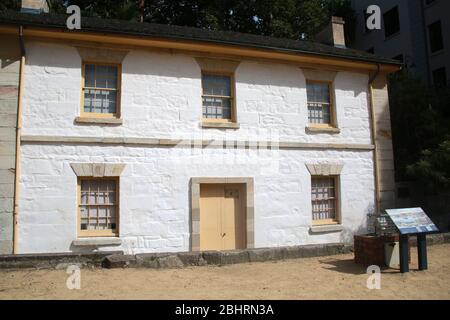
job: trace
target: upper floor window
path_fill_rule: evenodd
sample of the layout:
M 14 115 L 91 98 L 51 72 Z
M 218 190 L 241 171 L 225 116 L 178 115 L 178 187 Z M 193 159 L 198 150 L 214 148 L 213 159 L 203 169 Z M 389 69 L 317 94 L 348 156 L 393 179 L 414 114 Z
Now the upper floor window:
M 430 47 L 431 52 L 434 53 L 443 49 L 444 48 L 442 34 L 441 21 L 436 21 L 428 26 L 429 35 Z
M 330 91 L 330 83 L 326 82 L 319 82 L 307 81 L 307 93 L 308 115 L 309 123 L 314 124 L 330 126 L 333 124 L 332 117 L 332 107 Z
M 233 103 L 232 76 L 228 75 L 204 73 L 202 75 L 202 87 L 203 91 L 202 96 L 202 104 L 203 102 L 202 110 L 203 118 L 214 121 L 226 121 L 230 122 L 234 120 L 233 109 Z
M 79 204 L 79 232 L 80 236 L 113 236 L 117 235 L 118 199 L 118 179 L 114 178 L 79 178 L 80 195 Z
M 115 64 L 84 63 L 83 68 L 83 75 L 84 81 L 82 91 L 83 89 L 83 99 L 82 114 L 97 117 L 119 117 L 120 78 L 120 65 Z
M 391 36 L 399 32 L 400 32 L 400 22 L 399 15 L 398 6 L 396 6 L 388 11 L 383 15 L 385 36 L 386 38 Z

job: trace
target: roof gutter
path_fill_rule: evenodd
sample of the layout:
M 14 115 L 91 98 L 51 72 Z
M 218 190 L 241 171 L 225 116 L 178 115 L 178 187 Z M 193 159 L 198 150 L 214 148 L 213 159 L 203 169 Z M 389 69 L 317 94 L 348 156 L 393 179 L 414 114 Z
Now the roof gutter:
M 136 32 L 130 32 L 114 30 L 101 30 L 85 27 L 79 32 L 70 31 L 58 25 L 48 25 L 44 26 L 36 23 L 26 23 L 23 25 L 29 27 L 24 30 L 24 37 L 32 37 L 71 40 L 77 40 L 93 42 L 100 42 L 124 45 L 131 44 L 137 46 L 152 47 L 183 50 L 193 52 L 208 52 L 212 54 L 216 54 L 220 53 L 240 56 L 241 57 L 253 57 L 272 56 L 272 59 L 290 61 L 322 61 L 313 63 L 331 65 L 333 61 L 338 64 L 335 66 L 351 65 L 349 68 L 374 70 L 373 66 L 377 63 L 381 65 L 382 71 L 391 72 L 397 71 L 400 67 L 399 63 L 394 61 L 380 61 L 375 58 L 373 59 L 355 56 L 348 56 L 343 54 L 327 53 L 297 49 L 283 48 L 267 45 L 263 45 L 255 43 L 244 43 L 233 41 L 214 39 L 202 39 L 191 36 L 179 36 L 175 34 L 164 35 L 160 36 Z
M 18 29 L 18 36 L 21 50 L 19 82 L 18 99 L 17 116 L 16 129 L 15 172 L 14 195 L 13 222 L 13 254 L 17 254 L 19 250 L 18 251 L 19 227 L 19 207 L 20 185 L 20 154 L 21 141 L 22 119 L 22 102 L 24 82 L 24 78 L 25 58 L 26 54 L 23 35 L 23 27 L 21 24 Z

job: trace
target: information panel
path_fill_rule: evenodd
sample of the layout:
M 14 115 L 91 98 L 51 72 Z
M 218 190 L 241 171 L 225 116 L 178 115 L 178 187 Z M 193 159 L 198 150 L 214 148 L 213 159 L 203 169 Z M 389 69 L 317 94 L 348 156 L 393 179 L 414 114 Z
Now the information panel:
M 435 224 L 431 220 L 421 208 L 403 208 L 401 209 L 387 209 L 386 212 L 392 220 L 398 229 L 401 234 L 411 234 L 424 233 L 437 232 L 439 231 Z

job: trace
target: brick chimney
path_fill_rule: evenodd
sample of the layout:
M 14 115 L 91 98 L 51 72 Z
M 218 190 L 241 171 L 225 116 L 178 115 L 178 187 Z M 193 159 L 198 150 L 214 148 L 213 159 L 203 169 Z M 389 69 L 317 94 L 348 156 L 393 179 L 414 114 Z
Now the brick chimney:
M 42 13 L 43 12 L 47 13 L 49 12 L 49 8 L 46 0 L 22 0 L 21 3 L 21 12 L 27 13 L 38 14 Z
M 338 17 L 332 16 L 330 23 L 326 25 L 324 29 L 314 36 L 314 40 L 321 42 L 325 44 L 332 45 L 336 47 L 345 48 L 346 46 L 345 40 L 344 27 L 345 22 L 342 17 Z

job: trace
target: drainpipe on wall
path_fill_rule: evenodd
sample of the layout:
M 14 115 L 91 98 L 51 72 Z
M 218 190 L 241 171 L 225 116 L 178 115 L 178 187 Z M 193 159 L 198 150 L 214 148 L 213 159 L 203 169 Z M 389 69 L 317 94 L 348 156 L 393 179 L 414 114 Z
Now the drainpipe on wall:
M 25 56 L 25 49 L 23 37 L 23 26 L 19 26 L 19 39 L 21 50 L 21 55 L 19 77 L 18 104 L 17 112 L 16 133 L 16 146 L 15 169 L 14 198 L 13 221 L 13 254 L 18 254 L 18 226 L 19 204 L 19 194 L 20 172 L 20 152 L 21 140 L 22 118 L 22 100 L 24 80 Z
M 380 191 L 379 182 L 378 159 L 378 147 L 376 135 L 377 133 L 377 127 L 376 123 L 374 106 L 373 95 L 373 83 L 380 72 L 380 64 L 377 64 L 377 70 L 374 75 L 370 77 L 368 85 L 369 93 L 370 112 L 371 118 L 372 138 L 372 142 L 374 146 L 373 157 L 374 168 L 375 186 L 375 197 L 376 201 L 375 206 L 375 214 L 379 214 L 380 206 Z

